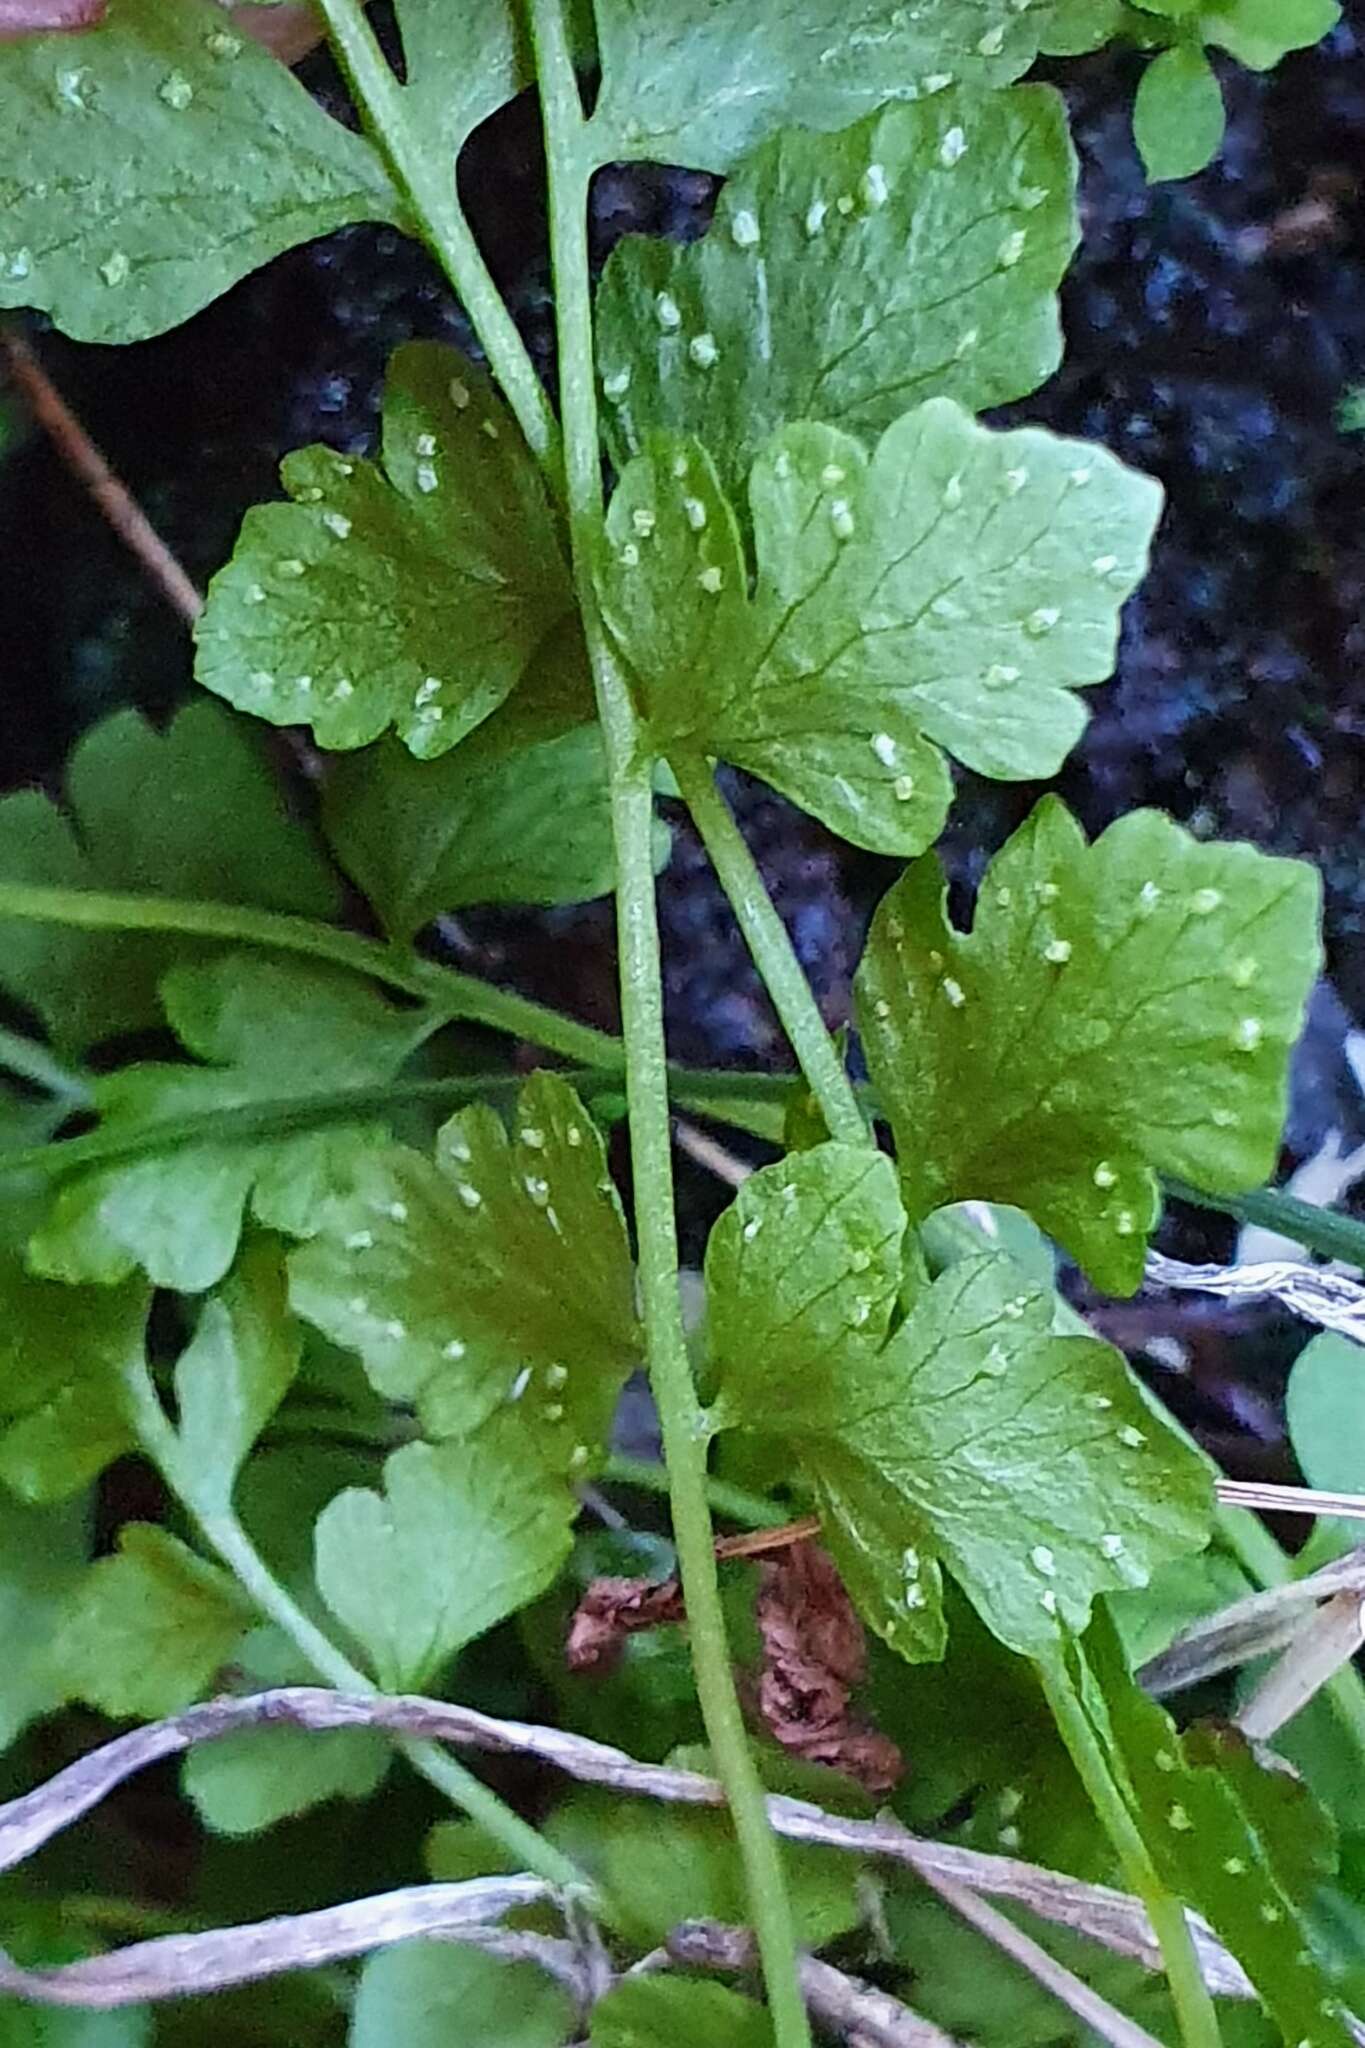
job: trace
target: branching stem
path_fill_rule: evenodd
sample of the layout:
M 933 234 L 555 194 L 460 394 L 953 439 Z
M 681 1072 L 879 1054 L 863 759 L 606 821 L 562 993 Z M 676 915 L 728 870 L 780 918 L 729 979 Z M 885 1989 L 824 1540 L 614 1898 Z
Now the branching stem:
M 383 54 L 360 0 L 318 0 L 336 55 L 373 139 L 410 204 L 421 231 L 458 292 L 496 376 L 530 446 L 557 490 L 560 473 L 559 431 L 553 410 L 509 311 L 488 270 L 459 202 L 455 164 L 432 150 L 411 121 L 406 93 Z
M 670 1486 L 672 1515 L 700 1704 L 743 1858 L 777 2048 L 810 2048 L 809 2024 L 799 1985 L 795 1936 L 785 1878 L 737 1699 L 720 1598 L 708 1497 L 705 1431 L 685 1343 L 680 1310 L 660 958 L 652 854 L 653 764 L 624 672 L 607 638 L 595 595 L 591 563 L 602 524 L 602 489 L 587 241 L 587 205 L 591 160 L 560 0 L 530 0 L 546 138 L 569 519 L 575 577 L 607 753 L 617 871 L 618 940 L 640 1281 L 650 1377 L 659 1413 Z
M 204 1500 L 184 1467 L 180 1441 L 167 1416 L 144 1360 L 137 1356 L 122 1369 L 131 1420 L 142 1449 L 187 1510 L 203 1536 L 264 1617 L 275 1623 L 323 1681 L 341 1691 L 375 1696 L 380 1689 L 338 1649 L 277 1580 L 247 1534 L 229 1503 Z M 433 1740 L 408 1738 L 399 1745 L 409 1763 L 507 1850 L 526 1869 L 558 1887 L 589 1888 L 584 1874 L 455 1757 Z

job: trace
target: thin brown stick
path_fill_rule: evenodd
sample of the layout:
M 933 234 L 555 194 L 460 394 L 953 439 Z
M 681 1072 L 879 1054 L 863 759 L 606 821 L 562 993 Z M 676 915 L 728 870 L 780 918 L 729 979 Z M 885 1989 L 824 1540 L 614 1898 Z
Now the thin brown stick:
M 731 1187 L 737 1188 L 743 1185 L 753 1170 L 748 1163 L 740 1159 L 717 1140 L 686 1119 L 675 1117 L 673 1121 L 674 1138 L 679 1150 Z
M 757 1530 L 734 1536 L 718 1538 L 713 1546 L 719 1559 L 733 1559 L 760 1555 L 818 1537 L 822 1526 L 818 1515 L 809 1515 L 777 1527 Z
M 134 555 L 165 598 L 187 622 L 194 623 L 203 608 L 203 598 L 183 568 L 60 394 L 22 334 L 11 325 L 0 326 L 0 339 L 14 384 L 21 390 L 37 422 L 48 435 L 62 460 L 87 490 L 111 528 Z
M 1274 1512 L 1300 1514 L 1308 1516 L 1330 1515 L 1346 1519 L 1365 1520 L 1365 1495 L 1269 1483 L 1236 1481 L 1220 1479 L 1216 1482 L 1216 1494 L 1220 1504 Z

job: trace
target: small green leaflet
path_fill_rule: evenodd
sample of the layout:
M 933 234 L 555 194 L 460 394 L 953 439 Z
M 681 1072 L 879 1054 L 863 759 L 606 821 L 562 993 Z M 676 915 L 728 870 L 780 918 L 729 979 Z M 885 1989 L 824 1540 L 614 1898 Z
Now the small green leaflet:
M 599 163 L 630 157 L 724 171 L 773 129 L 789 124 L 825 131 L 841 129 L 889 100 L 931 99 L 954 85 L 996 87 L 1022 76 L 1046 42 L 1053 21 L 1075 16 L 1075 0 L 1038 0 L 1024 8 L 1015 0 L 924 0 L 912 9 L 882 0 L 810 0 L 757 8 L 732 0 L 676 0 L 664 11 L 643 0 L 596 0 L 603 83 L 589 137 Z M 1104 23 L 1113 10 L 1103 0 L 1085 0 Z
M 834 137 L 788 129 L 760 146 L 726 182 L 710 233 L 690 246 L 636 236 L 621 242 L 609 260 L 598 296 L 598 348 L 607 425 L 618 469 L 657 431 L 702 435 L 714 451 L 725 489 L 737 492 L 762 444 L 786 422 L 813 418 L 866 436 L 882 431 L 913 402 L 947 395 L 973 413 L 1031 392 L 1056 368 L 1062 349 L 1055 293 L 1077 240 L 1073 158 L 1062 100 L 1048 89 L 1031 87 L 990 96 L 945 92 L 915 105 L 892 105 Z
M 200 0 L 109 0 L 106 22 L 79 35 L 28 37 L 0 44 L 0 97 L 7 111 L 9 161 L 20 173 L 0 182 L 5 245 L 0 253 L 0 305 L 43 308 L 73 338 L 107 344 L 145 339 L 185 320 L 255 268 L 296 244 L 360 220 L 408 221 L 377 150 L 327 116 L 285 67 Z
M 679 2048 L 682 2043 L 723 2043 L 725 2048 L 773 2048 L 772 2025 L 762 2005 L 718 1983 L 659 1975 L 622 1979 L 592 2008 L 591 2048 Z
M 120 712 L 92 728 L 75 747 L 66 772 L 67 816 L 36 790 L 0 799 L 0 881 L 96 890 L 145 892 L 250 905 L 324 919 L 334 916 L 341 901 L 334 877 L 305 827 L 288 815 L 252 733 L 218 706 L 202 700 L 181 710 L 162 734 L 132 711 Z M 157 981 L 173 961 L 203 956 L 205 942 L 175 934 L 111 932 L 6 918 L 0 910 L 0 985 L 40 1014 L 57 1044 L 67 1052 L 160 1020 Z M 0 44 L 0 71 L 11 46 Z
M 1303 1347 L 1291 1370 L 1285 1397 L 1287 1426 L 1293 1450 L 1308 1486 L 1346 1493 L 1365 1491 L 1365 1348 L 1335 1333 L 1322 1332 Z M 1355 1540 L 1354 1526 L 1343 1521 L 1335 1525 L 1350 1542 Z
M 1195 45 L 1183 43 L 1158 55 L 1143 74 L 1134 105 L 1134 134 L 1149 180 L 1186 178 L 1205 167 L 1217 153 L 1224 135 L 1225 115 L 1220 84 L 1204 52 Z
M 512 416 L 488 377 L 451 349 L 419 341 L 400 348 L 391 361 L 385 396 L 382 467 L 314 445 L 287 456 L 281 472 L 292 503 L 255 506 L 246 516 L 231 562 L 214 578 L 196 633 L 198 679 L 232 704 L 276 724 L 308 724 L 323 748 L 356 749 L 393 727 L 413 754 L 426 760 L 443 754 L 502 704 L 542 639 L 570 608 L 570 586 L 543 480 Z
M 713 1232 L 706 1263 L 709 1318 L 719 1373 L 717 1423 L 790 1437 L 816 1494 L 827 1542 L 860 1609 L 889 1643 L 913 1661 L 943 1654 L 941 1571 L 946 1565 L 1000 1641 L 1026 1655 L 1055 1649 L 1059 1626 L 1083 1627 L 1098 1592 L 1144 1583 L 1156 1566 L 1206 1541 L 1212 1487 L 1203 1459 L 1182 1445 L 1146 1402 L 1119 1354 L 1103 1343 L 1052 1333 L 1052 1291 L 1029 1280 L 1008 1257 L 964 1258 L 918 1296 L 894 1336 L 896 1217 L 894 1167 L 883 1156 L 828 1143 L 752 1175 Z
M 1111 1293 L 1137 1288 L 1158 1203 L 1157 1170 L 1216 1193 L 1247 1189 L 1272 1173 L 1284 1113 L 1287 1061 L 1319 963 L 1319 877 L 1307 864 L 1265 856 L 1243 844 L 1202 844 L 1159 812 L 1131 812 L 1090 845 L 1060 799 L 1046 797 L 998 855 L 982 880 L 970 934 L 949 925 L 937 860 L 916 862 L 882 901 L 857 980 L 858 1017 L 871 1073 L 898 1140 L 903 1193 L 914 1220 L 955 1199 L 990 1199 L 1022 1207 Z
M 1083 729 L 1085 714 L 1073 691 L 1111 672 L 1120 604 L 1141 576 L 1160 501 L 1160 488 L 1095 447 L 1031 429 L 996 434 L 978 426 L 950 399 L 933 399 L 895 422 L 870 457 L 858 441 L 830 427 L 797 424 L 773 438 L 753 469 L 749 489 L 759 578 L 752 601 L 740 536 L 708 455 L 697 443 L 658 438 L 625 469 L 612 501 L 596 573 L 608 624 L 639 681 L 658 745 L 715 754 L 764 778 L 855 844 L 886 853 L 921 851 L 940 831 L 951 791 L 940 744 L 977 771 L 1005 779 L 1053 774 Z
M 417 762 L 392 739 L 335 763 L 324 791 L 324 821 L 337 857 L 372 901 L 390 937 L 405 942 L 437 915 L 470 904 L 500 902 L 542 904 L 585 901 L 609 891 L 615 878 L 604 754 L 577 620 L 542 645 L 515 693 L 460 746 L 437 762 Z
M 143 1356 L 149 1290 L 138 1282 L 99 1292 L 77 1292 L 26 1273 L 15 1258 L 0 1256 L 0 1480 L 24 1501 L 34 1504 L 64 1501 L 80 1491 L 135 1441 L 119 1376 L 124 1365 Z
M 151 1719 L 180 1710 L 205 1691 L 250 1624 L 251 1612 L 235 1582 L 165 1531 L 151 1524 L 129 1523 L 120 1531 L 118 1552 L 90 1566 L 76 1591 L 52 1647 L 52 1665 L 67 1697 L 82 1699 L 111 1716 Z
M 1291 51 L 1311 46 L 1330 31 L 1342 17 L 1337 0 L 1212 0 L 1200 10 L 1199 28 L 1206 41 L 1224 49 L 1253 70 L 1269 70 Z
M 1079 1690 L 1164 1883 L 1204 1915 L 1243 1966 L 1288 2045 L 1307 2041 L 1311 2048 L 1343 2048 L 1353 2038 L 1330 1980 L 1309 1946 L 1301 1911 L 1336 1860 L 1330 1823 L 1305 1786 L 1269 1759 L 1263 1766 L 1235 1728 L 1201 1723 L 1181 1736 L 1165 1711 L 1130 1678 L 1113 1630 L 1103 1621 L 1074 1653 L 1081 1679 Z
M 6 1647 L 0 1674 L 0 1752 L 6 1751 L 28 1722 L 61 1704 L 61 1690 L 50 1664 L 48 1646 L 59 1615 L 87 1562 L 90 1541 L 88 1504 L 83 1500 L 41 1509 L 21 1506 L 0 1490 L 0 1639 Z
M 547 1589 L 568 1553 L 577 1502 L 569 1488 L 548 1486 L 543 1471 L 524 1456 L 521 1435 L 507 1416 L 496 1416 L 471 1441 L 407 1444 L 385 1461 L 383 1493 L 357 1488 L 342 1492 L 324 1508 L 316 1527 L 317 1585 L 333 1614 L 363 1647 L 377 1680 L 388 1691 L 421 1690 L 434 1680 L 452 1654 Z
M 185 1046 L 211 1066 L 142 1063 L 123 1068 L 94 1086 L 103 1131 L 132 1136 L 140 1124 L 264 1103 L 300 1101 L 344 1087 L 388 1081 L 432 1026 L 426 1011 L 396 1009 L 353 976 L 250 954 L 227 954 L 205 966 L 173 969 L 162 984 L 167 1016 Z M 156 1286 L 197 1293 L 218 1283 L 235 1258 L 246 1207 L 266 1226 L 302 1237 L 318 1227 L 328 1199 L 345 1183 L 354 1155 L 376 1136 L 372 1126 L 341 1125 L 293 1136 L 184 1142 L 177 1150 L 76 1173 L 60 1188 L 48 1218 L 30 1242 L 30 1260 L 39 1272 L 69 1282 L 116 1283 L 140 1266 Z
M 421 125 L 424 151 L 434 164 L 451 164 L 473 129 L 534 81 L 525 35 L 512 0 L 464 0 L 455 8 L 445 0 L 396 0 L 395 11 L 401 36 L 407 88 L 402 97 L 408 119 Z
M 227 1510 L 237 1475 L 259 1434 L 286 1393 L 298 1367 L 303 1334 L 288 1315 L 281 1258 L 274 1244 L 250 1246 L 217 1294 L 204 1304 L 193 1338 L 176 1363 L 174 1378 L 177 1418 L 176 1490 L 204 1516 Z
M 357 1727 L 310 1731 L 281 1724 L 246 1730 L 188 1751 L 181 1770 L 182 1788 L 206 1826 L 217 1834 L 242 1836 L 258 1832 L 333 1799 L 365 1800 L 382 1784 L 394 1755 L 391 1743 L 377 1732 Z M 256 1691 L 278 1686 L 316 1683 L 317 1673 L 273 1624 L 252 1628 L 233 1652 L 234 1680 L 245 1690 Z M 293 1504 L 301 1524 L 298 1533 L 309 1554 L 308 1576 L 311 1583 L 311 1532 L 308 1502 L 296 1496 Z
M 633 1271 L 620 1203 L 610 1178 L 600 1135 L 569 1084 L 544 1070 L 530 1077 L 519 1099 L 511 1142 L 493 1109 L 479 1104 L 450 1119 L 438 1136 L 435 1164 L 405 1147 L 374 1148 L 357 1159 L 350 1196 L 335 1206 L 317 1237 L 290 1257 L 292 1306 L 337 1343 L 359 1352 L 376 1388 L 391 1399 L 414 1402 L 426 1430 L 434 1436 L 468 1436 L 507 1404 L 525 1435 L 525 1456 L 559 1474 L 582 1474 L 602 1451 L 620 1386 L 640 1360 Z
M 193 1749 L 185 1759 L 182 1785 L 206 1828 L 228 1837 L 254 1834 L 336 1798 L 369 1799 L 386 1776 L 390 1758 L 389 1748 L 366 1729 L 333 1729 L 320 1733 L 280 1725 L 269 1729 L 248 1730 Z
M 574 2013 L 567 1992 L 533 1964 L 511 1964 L 466 1947 L 434 1941 L 405 1943 L 370 1956 L 361 1970 L 348 2038 L 349 2048 L 449 2048 L 456 2041 L 483 2048 L 558 2048 L 574 2034 Z

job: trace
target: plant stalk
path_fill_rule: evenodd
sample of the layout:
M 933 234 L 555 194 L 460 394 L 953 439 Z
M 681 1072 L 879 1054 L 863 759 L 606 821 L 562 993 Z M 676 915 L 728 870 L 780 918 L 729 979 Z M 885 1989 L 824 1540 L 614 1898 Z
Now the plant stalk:
M 180 1441 L 167 1416 L 143 1357 L 125 1363 L 122 1374 L 131 1420 L 143 1452 L 156 1467 L 220 1560 L 230 1570 L 259 1611 L 283 1631 L 321 1680 L 340 1691 L 375 1695 L 381 1690 L 332 1643 L 277 1580 L 243 1528 L 229 1502 L 206 1501 L 183 1469 Z M 559 1888 L 590 1889 L 582 1872 L 451 1754 L 432 1740 L 410 1739 L 397 1745 L 413 1767 L 479 1825 L 525 1868 Z
M 1218 2017 L 1205 1982 L 1183 1906 L 1163 1884 L 1060 1658 L 1036 1664 L 1048 1705 L 1095 1812 L 1118 1855 L 1127 1885 L 1142 1899 L 1160 1948 L 1167 1980 L 1185 2048 L 1222 2048 Z
M 459 202 L 455 163 L 432 149 L 410 120 L 407 94 L 385 57 L 359 0 L 318 0 L 335 53 L 371 135 L 412 208 L 425 239 L 451 279 L 484 348 L 490 366 L 550 484 L 558 493 L 561 470 L 559 429 L 550 402 L 509 311 L 490 274 Z
M 739 1708 L 720 1598 L 707 1486 L 706 1430 L 691 1372 L 680 1312 L 660 954 L 652 854 L 653 765 L 625 675 L 609 643 L 597 603 L 591 567 L 603 511 L 587 237 L 587 205 L 591 160 L 560 0 L 529 0 L 545 129 L 569 522 L 574 571 L 607 755 L 617 870 L 618 943 L 640 1283 L 648 1364 L 660 1421 L 669 1478 L 673 1528 L 688 1615 L 693 1664 L 704 1721 L 740 1848 L 777 2048 L 810 2048 L 809 2024 L 799 1985 L 795 1933 L 784 1872 Z
M 670 757 L 670 766 L 767 990 L 832 1138 L 850 1145 L 868 1145 L 872 1140 L 855 1092 L 792 945 L 749 848 L 715 782 L 711 768 L 702 757 L 681 753 Z
M 393 946 L 299 916 L 228 904 L 133 893 L 111 892 L 0 882 L 0 915 L 98 930 L 165 931 L 288 952 L 324 961 L 435 1005 L 449 1019 L 471 1022 L 536 1043 L 584 1066 L 621 1067 L 620 1040 L 521 996 Z

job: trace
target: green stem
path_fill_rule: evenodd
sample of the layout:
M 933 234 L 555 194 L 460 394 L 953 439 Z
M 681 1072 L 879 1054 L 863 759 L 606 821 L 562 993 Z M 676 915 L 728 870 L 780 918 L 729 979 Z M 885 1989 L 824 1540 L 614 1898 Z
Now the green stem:
M 0 915 L 90 929 L 162 931 L 289 952 L 327 962 L 433 1004 L 448 1016 L 526 1039 L 584 1065 L 619 1068 L 623 1057 L 619 1040 L 518 995 L 390 945 L 302 917 L 227 904 L 147 895 L 59 888 L 0 881 Z
M 754 960 L 832 1138 L 851 1145 L 868 1145 L 870 1135 L 851 1082 L 816 1003 L 812 990 L 747 844 L 715 782 L 711 768 L 702 757 L 680 753 L 670 757 L 670 765 Z
M 750 1528 L 781 1527 L 793 1518 L 791 1509 L 719 1479 L 707 1478 L 707 1493 L 710 1506 L 716 1513 Z M 605 1482 L 663 1496 L 670 1495 L 670 1481 L 665 1467 L 657 1463 L 614 1453 L 607 1460 L 601 1476 Z
M 1211 1195 L 1179 1181 L 1164 1180 L 1166 1194 L 1197 1206 L 1224 1213 L 1246 1223 L 1264 1226 L 1306 1246 L 1310 1250 L 1325 1257 L 1341 1260 L 1365 1271 L 1365 1222 L 1321 1207 L 1269 1186 L 1242 1194 Z
M 16 1032 L 0 1028 L 0 1067 L 44 1090 L 51 1095 L 76 1107 L 89 1106 L 92 1092 L 87 1081 L 58 1062 L 46 1047 Z
M 1206 1986 L 1183 1906 L 1162 1883 L 1069 1676 L 1059 1658 L 1036 1664 L 1052 1715 L 1096 1813 L 1118 1856 L 1128 1885 L 1143 1901 L 1159 1946 L 1185 2048 L 1222 2048 L 1217 2014 Z
M 587 239 L 588 184 L 592 165 L 560 0 L 529 0 L 545 129 L 570 532 L 574 570 L 607 756 L 617 873 L 618 944 L 639 1269 L 647 1355 L 669 1474 L 672 1515 L 699 1699 L 716 1769 L 725 1789 L 741 1854 L 777 2048 L 810 2048 L 810 2030 L 798 1982 L 795 1933 L 783 1870 L 738 1703 L 720 1598 L 707 1489 L 706 1433 L 689 1362 L 680 1313 L 660 955 L 652 853 L 653 765 L 624 674 L 608 641 L 596 600 L 591 564 L 602 523 L 602 487 Z
M 372 136 L 411 205 L 425 239 L 451 279 L 527 441 L 557 490 L 560 471 L 559 433 L 553 410 L 510 313 L 488 270 L 459 202 L 455 161 L 423 135 L 409 116 L 410 99 L 387 61 L 366 16 L 362 0 L 318 0 L 337 57 Z
M 185 1507 L 205 1539 L 263 1615 L 277 1625 L 324 1682 L 340 1691 L 373 1695 L 380 1689 L 331 1642 L 273 1575 L 227 1502 L 205 1502 L 183 1468 L 180 1444 L 141 1356 L 124 1365 L 122 1376 L 134 1430 L 144 1452 Z M 583 1873 L 443 1747 L 430 1740 L 403 1740 L 397 1745 L 410 1764 L 473 1819 L 522 1866 L 560 1888 L 589 1889 Z

